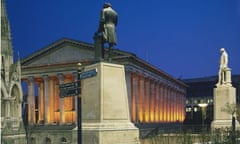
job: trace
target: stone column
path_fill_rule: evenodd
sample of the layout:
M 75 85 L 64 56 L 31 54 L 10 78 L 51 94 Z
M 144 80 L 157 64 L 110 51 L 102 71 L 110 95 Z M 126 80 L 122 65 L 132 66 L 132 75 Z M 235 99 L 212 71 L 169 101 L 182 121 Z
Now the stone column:
M 168 124 L 171 120 L 171 94 L 170 87 L 168 87 L 167 92 L 167 118 Z
M 164 107 L 164 122 L 167 122 L 167 112 L 168 114 L 167 109 L 167 101 L 168 103 L 167 98 L 167 86 L 164 86 L 164 94 L 163 99 L 164 97 L 163 101 Z
M 174 120 L 174 101 L 173 88 L 168 89 L 170 90 L 170 121 L 173 122 Z
M 136 98 L 135 94 L 136 96 L 135 91 L 135 74 L 133 71 L 131 74 L 131 97 L 132 101 L 131 105 L 132 109 L 131 108 L 132 113 L 131 118 L 132 118 L 132 122 L 136 122 L 137 117 L 136 116 Z
M 155 85 L 155 122 L 159 122 L 159 84 L 156 80 Z
M 160 82 L 158 86 L 159 87 L 158 90 L 158 94 L 159 98 L 158 103 L 159 101 L 158 109 L 159 107 L 159 122 L 164 122 L 162 121 L 163 119 L 163 101 L 162 103 L 163 99 L 162 90 L 162 85 Z
M 63 110 L 64 104 L 63 106 L 64 102 L 63 104 L 64 100 L 64 98 L 60 97 L 59 100 L 59 110 L 60 120 L 59 124 L 62 125 L 63 123 Z M 62 74 L 58 74 L 59 84 L 59 85 L 64 83 L 64 75 Z
M 39 119 L 38 123 L 41 124 L 43 124 L 44 118 L 44 95 L 43 90 L 44 92 L 44 86 L 41 80 L 40 82 L 39 80 L 38 85 L 38 115 Z
M 28 109 L 29 109 L 28 112 L 29 112 L 28 115 L 29 120 L 29 124 L 32 125 L 35 123 L 35 97 L 34 92 L 35 94 L 34 89 L 34 77 L 31 76 L 27 79 L 29 80 L 28 91 L 29 89 L 28 99 L 29 97 L 28 102 L 28 106 L 29 104 Z
M 179 116 L 179 109 L 180 107 L 179 104 L 180 106 L 179 101 L 180 101 L 179 97 L 179 93 L 180 92 L 176 91 L 176 120 L 180 121 Z
M 50 116 L 49 120 L 49 124 L 53 124 L 54 120 L 54 103 L 55 99 L 54 98 L 55 96 L 54 81 L 53 77 L 49 77 L 49 81 L 48 84 L 49 82 L 49 87 L 48 92 L 49 90 L 48 99 L 48 115 Z
M 170 123 L 172 120 L 172 89 L 173 88 L 169 87 L 168 92 L 168 119 Z
M 177 121 L 177 94 L 175 89 L 174 92 L 174 121 Z
M 149 94 L 150 98 L 149 102 L 150 110 L 150 122 L 153 122 L 154 120 L 154 109 L 153 96 L 154 98 L 153 93 L 154 93 L 153 86 L 153 81 L 154 80 L 150 79 L 149 84 L 150 96 Z
M 126 76 L 126 83 L 127 89 L 128 101 L 129 105 L 128 103 L 130 113 L 130 117 L 132 121 L 132 88 L 131 87 L 132 85 L 131 78 L 132 80 L 131 75 L 132 77 L 131 73 L 131 69 L 126 69 L 125 78 Z
M 179 114 L 179 119 L 181 122 L 182 118 L 182 107 L 181 109 L 182 105 L 182 96 L 180 92 L 179 93 L 178 95 L 179 99 L 179 112 L 178 110 Z
M 50 120 L 49 113 L 49 107 L 48 109 L 49 105 L 49 100 L 48 102 L 49 96 L 49 79 L 48 75 L 44 75 L 43 77 L 44 81 L 44 120 L 45 124 L 49 124 L 49 118 Z
M 147 122 L 145 123 L 149 122 L 149 98 L 148 91 L 149 93 L 148 85 L 148 81 L 149 81 L 147 77 L 145 77 L 144 80 L 144 122 Z
M 174 114 L 174 121 L 177 121 L 177 102 L 176 91 L 175 89 L 173 93 L 174 95 L 174 102 L 173 106 L 174 104 L 174 110 L 173 108 Z
M 134 122 L 139 123 L 139 95 L 138 91 L 139 93 L 138 89 L 139 87 L 138 86 L 139 82 L 138 84 L 139 77 L 138 79 L 138 74 L 136 71 L 134 74 L 134 86 L 133 84 L 134 88 L 134 92 L 135 96 L 134 94 L 135 100 L 135 106 L 136 114 L 135 112 L 136 121 Z
M 7 99 L 5 102 L 6 106 L 5 104 L 5 113 L 6 115 L 4 116 L 9 117 L 10 117 L 10 100 Z
M 143 96 L 142 91 L 143 93 L 143 82 L 141 74 L 138 74 L 137 79 L 137 86 L 138 92 L 137 90 L 138 96 L 138 122 L 140 122 L 140 124 L 143 120 L 143 103 L 142 105 L 143 101 L 142 96 Z

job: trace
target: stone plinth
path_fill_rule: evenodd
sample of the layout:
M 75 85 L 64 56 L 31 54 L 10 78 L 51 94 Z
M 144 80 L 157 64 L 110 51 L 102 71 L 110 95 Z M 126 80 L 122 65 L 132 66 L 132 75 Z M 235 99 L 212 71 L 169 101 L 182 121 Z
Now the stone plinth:
M 227 103 L 232 104 L 236 104 L 236 89 L 228 84 L 224 84 L 226 85 L 220 85 L 216 87 L 218 88 L 214 88 L 214 120 L 212 123 L 211 127 L 214 128 L 222 128 L 231 127 L 232 125 L 232 115 L 221 110 L 226 106 Z M 236 119 L 236 128 L 240 128 L 239 125 L 238 121 Z
M 83 134 L 82 138 L 84 144 L 126 144 L 134 144 L 139 141 L 139 131 L 130 121 L 127 92 L 126 85 L 124 65 L 119 65 L 107 63 L 98 63 L 85 67 L 84 72 L 93 69 L 97 69 L 97 75 L 91 78 L 83 80 L 82 109 L 82 124 Z

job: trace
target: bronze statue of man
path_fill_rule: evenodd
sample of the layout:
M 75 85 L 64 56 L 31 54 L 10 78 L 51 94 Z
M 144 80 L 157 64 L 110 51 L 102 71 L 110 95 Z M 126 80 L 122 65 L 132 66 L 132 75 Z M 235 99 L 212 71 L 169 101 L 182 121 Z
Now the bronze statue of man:
M 104 3 L 103 8 L 101 12 L 101 16 L 98 31 L 94 34 L 97 35 L 102 32 L 104 43 L 107 42 L 109 45 L 109 60 L 111 60 L 112 54 L 112 50 L 114 45 L 116 45 L 117 41 L 116 33 L 115 28 L 117 25 L 118 20 L 118 16 L 117 12 L 113 10 L 111 4 L 109 3 Z

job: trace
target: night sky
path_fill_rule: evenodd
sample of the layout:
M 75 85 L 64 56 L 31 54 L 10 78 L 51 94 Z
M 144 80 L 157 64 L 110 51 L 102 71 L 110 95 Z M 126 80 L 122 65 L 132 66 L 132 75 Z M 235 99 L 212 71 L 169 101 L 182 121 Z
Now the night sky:
M 224 47 L 228 53 L 229 57 L 229 66 L 232 70 L 232 74 L 240 74 L 240 0 L 147 0 L 140 0 L 136 1 L 130 0 L 109 0 L 113 7 L 118 12 L 119 18 L 119 22 L 117 26 L 117 33 L 118 43 L 115 47 L 122 50 L 134 53 L 139 57 L 171 75 L 177 78 L 188 78 L 210 76 L 218 74 L 220 54 L 220 48 Z M 7 6 L 8 16 L 10 23 L 13 46 L 15 57 L 19 51 L 21 59 L 48 45 L 64 37 L 90 43 L 93 43 L 93 36 L 98 27 L 100 16 L 100 12 L 105 1 L 103 0 L 6 0 Z

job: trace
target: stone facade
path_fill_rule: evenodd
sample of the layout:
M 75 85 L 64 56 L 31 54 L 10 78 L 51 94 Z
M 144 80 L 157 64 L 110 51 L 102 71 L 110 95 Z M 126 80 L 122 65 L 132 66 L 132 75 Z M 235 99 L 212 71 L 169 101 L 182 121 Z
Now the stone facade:
M 1 99 L 0 97 L 1 105 L 1 121 L 0 125 L 1 129 L 1 144 L 26 144 L 26 136 L 22 116 L 22 98 L 23 100 L 21 81 L 21 73 L 20 60 L 15 65 L 13 62 L 13 53 L 10 33 L 10 29 L 7 17 L 5 5 L 5 1 L 1 0 L 1 56 Z

